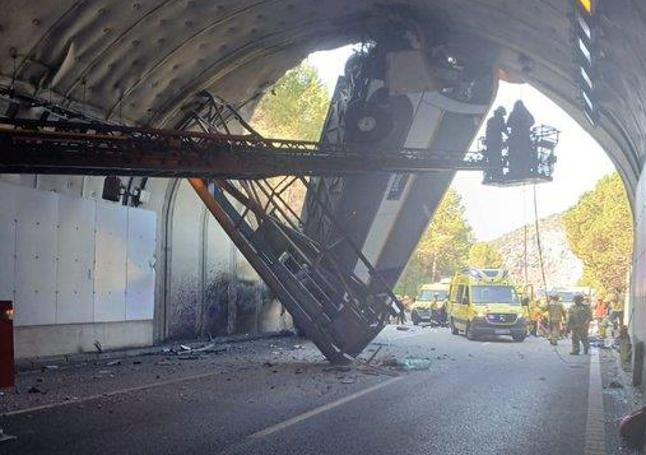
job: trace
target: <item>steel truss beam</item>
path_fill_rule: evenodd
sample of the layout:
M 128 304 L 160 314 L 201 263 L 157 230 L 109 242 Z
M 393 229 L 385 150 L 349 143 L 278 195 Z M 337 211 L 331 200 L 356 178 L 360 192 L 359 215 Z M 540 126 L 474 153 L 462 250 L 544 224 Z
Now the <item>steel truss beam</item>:
M 163 130 L 71 121 L 49 121 L 0 118 L 0 173 L 74 174 L 79 175 L 132 175 L 154 177 L 186 177 L 254 179 L 283 175 L 337 175 L 380 171 L 385 172 L 418 172 L 444 170 L 483 170 L 483 165 L 479 155 L 473 153 L 463 160 L 462 154 L 418 149 L 404 149 L 396 152 L 367 149 L 359 145 L 353 148 L 320 145 L 315 142 L 260 138 L 257 134 L 233 135 L 228 130 L 215 132 L 207 120 L 212 116 L 203 113 L 194 117 L 192 127 L 198 127 L 204 131 Z M 224 118 L 222 113 L 217 113 L 214 118 L 221 122 Z

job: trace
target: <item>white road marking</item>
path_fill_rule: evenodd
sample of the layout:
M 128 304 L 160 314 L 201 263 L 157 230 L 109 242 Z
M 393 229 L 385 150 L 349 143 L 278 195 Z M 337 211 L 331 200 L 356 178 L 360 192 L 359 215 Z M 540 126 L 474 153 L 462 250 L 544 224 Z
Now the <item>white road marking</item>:
M 602 383 L 600 365 L 599 353 L 597 349 L 591 356 L 589 374 L 588 407 L 585 436 L 585 455 L 606 455 L 605 434 L 604 413 L 602 389 Z
M 96 395 L 87 396 L 72 400 L 52 403 L 6 412 L 0 412 L 0 416 L 6 417 L 26 414 L 38 411 L 50 409 L 82 403 L 95 400 L 102 398 L 110 397 L 153 388 L 180 383 L 185 381 L 198 380 L 218 375 L 221 373 L 219 372 L 212 372 L 186 377 L 172 379 L 144 385 L 121 389 Z
M 348 396 L 309 411 L 257 432 L 251 435 L 250 438 L 257 439 L 265 437 L 285 429 L 298 423 L 347 403 L 384 387 L 404 378 L 402 376 L 390 379 L 383 382 L 357 392 Z

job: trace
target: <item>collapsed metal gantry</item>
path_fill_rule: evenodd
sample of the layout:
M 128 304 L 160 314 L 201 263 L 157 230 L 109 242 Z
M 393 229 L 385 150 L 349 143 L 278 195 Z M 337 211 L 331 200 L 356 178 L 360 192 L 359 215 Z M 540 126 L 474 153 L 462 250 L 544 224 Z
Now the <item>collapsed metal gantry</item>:
M 407 148 L 394 151 L 362 150 L 361 146 L 320 145 L 316 142 L 263 139 L 229 104 L 203 91 L 171 130 L 129 127 L 93 121 L 70 121 L 61 107 L 53 111 L 58 121 L 0 118 L 0 173 L 20 173 L 178 177 L 187 177 L 200 198 L 241 252 L 290 313 L 296 324 L 317 346 L 326 357 L 333 361 L 359 354 L 384 326 L 391 315 L 402 315 L 403 308 L 386 283 L 350 237 L 325 202 L 328 196 L 313 186 L 308 176 L 335 175 L 371 172 L 419 172 L 443 170 L 487 170 L 482 154 Z M 309 190 L 308 206 L 320 213 L 321 222 L 334 227 L 335 236 L 324 243 L 305 234 L 302 216 L 284 196 L 295 184 Z M 335 252 L 351 249 L 368 273 L 368 278 L 361 279 L 354 272 L 342 269 Z

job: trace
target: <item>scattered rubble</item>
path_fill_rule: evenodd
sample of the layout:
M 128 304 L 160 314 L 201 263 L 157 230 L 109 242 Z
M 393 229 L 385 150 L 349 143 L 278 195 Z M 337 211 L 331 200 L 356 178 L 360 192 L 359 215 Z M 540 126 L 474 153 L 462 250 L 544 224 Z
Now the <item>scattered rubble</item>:
M 116 360 L 105 363 L 107 364 L 105 365 L 109 367 L 115 366 L 117 366 L 121 365 L 121 361 L 119 360 Z
M 615 380 L 614 380 L 610 382 L 607 387 L 611 389 L 622 389 L 625 387 L 619 381 Z
M 396 330 L 401 331 L 407 331 L 411 330 L 411 327 L 407 326 L 398 326 L 397 325 Z
M 37 386 L 33 386 L 28 389 L 28 393 L 33 394 L 41 394 L 46 395 L 47 393 L 47 391 Z
M 102 353 L 103 351 L 102 345 L 99 340 L 95 340 L 93 344 L 95 347 L 98 353 Z
M 408 356 L 400 360 L 394 357 L 390 357 L 386 358 L 382 361 L 382 366 L 397 369 L 403 371 L 419 371 L 426 370 L 430 369 L 432 362 L 430 358 L 422 358 Z
M 335 365 L 329 367 L 323 368 L 324 373 L 325 372 L 347 372 L 352 371 L 352 366 L 348 365 Z

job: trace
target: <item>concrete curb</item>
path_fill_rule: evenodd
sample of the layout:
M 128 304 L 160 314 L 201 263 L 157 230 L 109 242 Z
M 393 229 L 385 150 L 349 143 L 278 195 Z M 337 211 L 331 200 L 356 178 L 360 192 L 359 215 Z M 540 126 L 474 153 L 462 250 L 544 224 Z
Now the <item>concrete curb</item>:
M 115 359 L 136 357 L 146 355 L 164 354 L 166 349 L 176 348 L 181 344 L 193 348 L 197 348 L 207 344 L 221 345 L 242 343 L 256 340 L 296 336 L 294 332 L 286 330 L 276 332 L 270 332 L 255 334 L 248 334 L 219 337 L 209 340 L 194 340 L 177 341 L 145 347 L 105 351 L 101 352 L 89 352 L 43 357 L 16 359 L 16 369 L 18 374 L 25 374 L 49 367 L 60 369 L 71 367 L 76 364 Z

